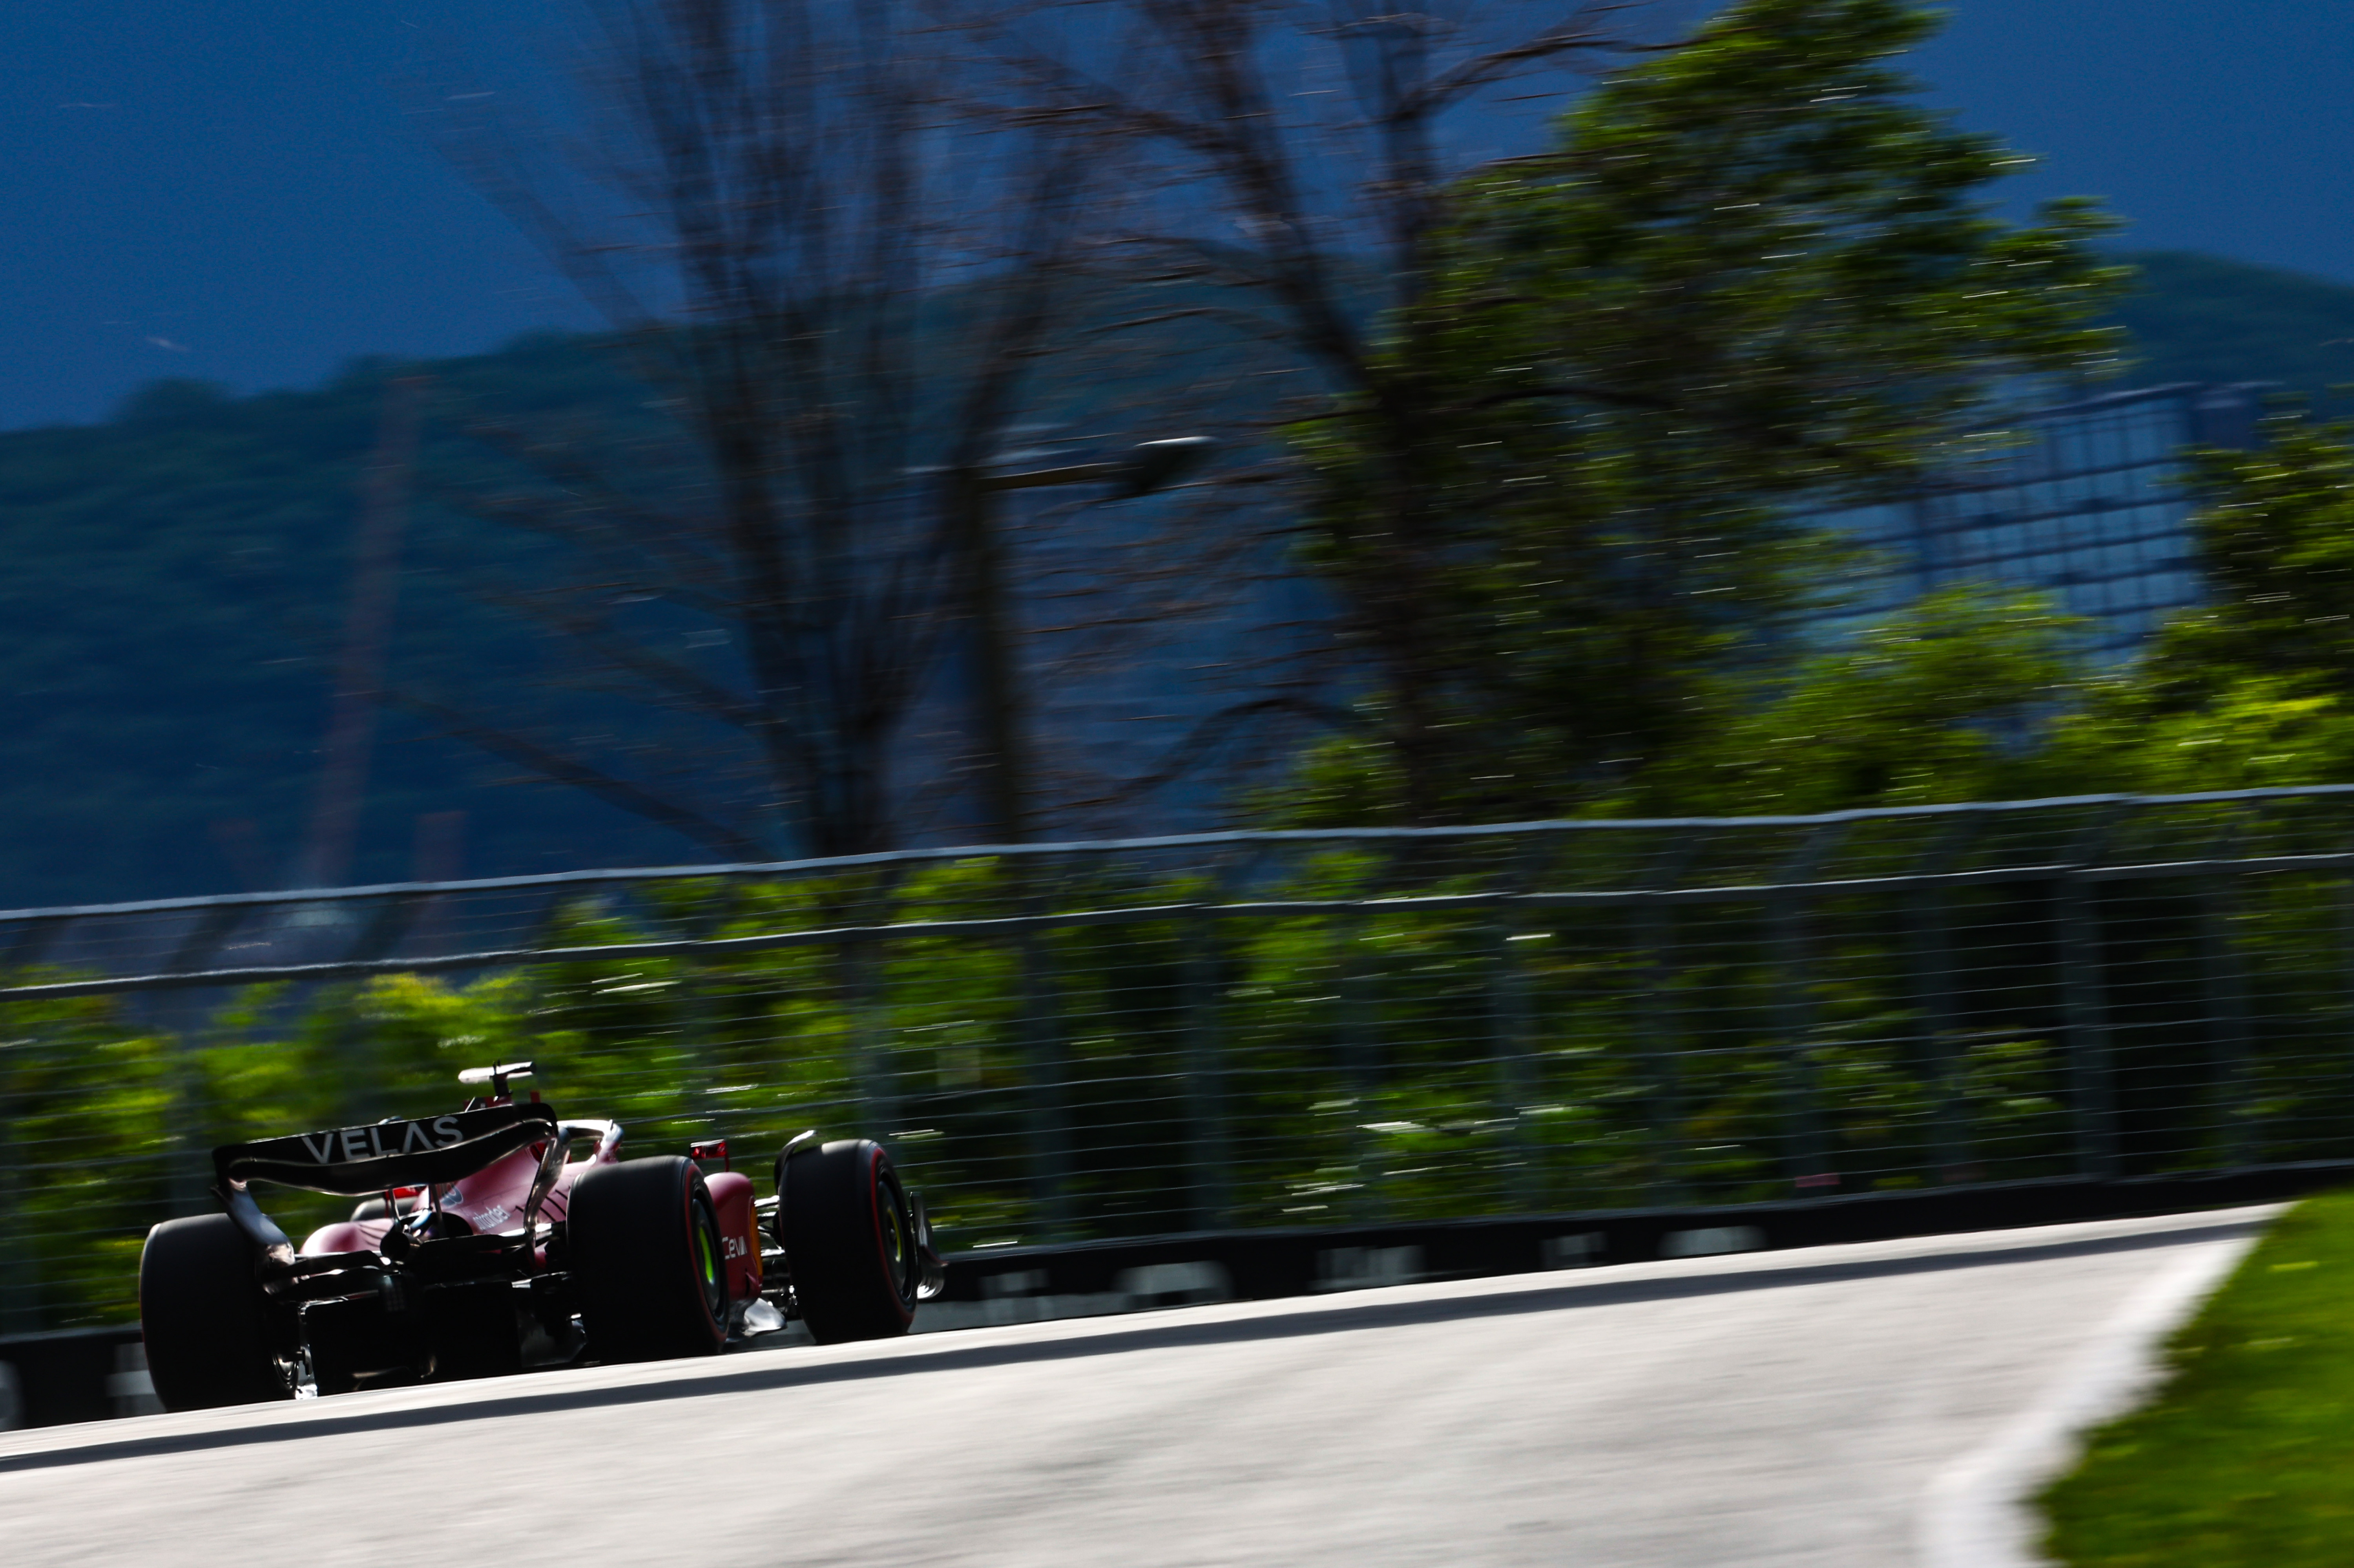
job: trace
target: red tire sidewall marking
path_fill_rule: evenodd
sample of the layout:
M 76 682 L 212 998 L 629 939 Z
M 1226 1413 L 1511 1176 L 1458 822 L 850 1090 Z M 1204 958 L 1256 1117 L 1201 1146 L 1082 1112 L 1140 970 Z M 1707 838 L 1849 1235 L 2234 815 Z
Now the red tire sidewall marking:
M 701 1319 L 708 1326 L 714 1322 L 703 1285 L 701 1252 L 695 1210 L 695 1192 L 698 1182 L 691 1166 L 686 1180 L 682 1182 L 683 1213 L 690 1268 L 689 1287 Z
M 887 1290 L 897 1314 L 902 1320 L 911 1320 L 912 1314 L 904 1302 L 898 1280 L 891 1271 L 884 1243 L 880 1220 L 881 1189 L 879 1169 L 885 1157 L 879 1146 L 871 1148 L 866 1182 L 878 1265 L 883 1268 Z

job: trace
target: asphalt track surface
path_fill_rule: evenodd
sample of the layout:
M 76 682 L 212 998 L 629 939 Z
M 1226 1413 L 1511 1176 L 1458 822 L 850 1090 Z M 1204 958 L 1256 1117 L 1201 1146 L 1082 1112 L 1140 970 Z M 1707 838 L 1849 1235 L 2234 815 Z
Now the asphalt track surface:
M 750 1351 L 703 1361 L 601 1369 L 0 1435 L 0 1559 L 10 1564 L 357 1564 L 431 1563 L 651 1564 L 1030 1564 L 1124 1568 L 1167 1564 L 1872 1565 L 1915 1562 L 1914 1523 L 1931 1485 L 2044 1391 L 2139 1287 L 2193 1250 L 2239 1245 L 2266 1211 L 2240 1212 L 1613 1267 L 929 1335 L 878 1345 Z

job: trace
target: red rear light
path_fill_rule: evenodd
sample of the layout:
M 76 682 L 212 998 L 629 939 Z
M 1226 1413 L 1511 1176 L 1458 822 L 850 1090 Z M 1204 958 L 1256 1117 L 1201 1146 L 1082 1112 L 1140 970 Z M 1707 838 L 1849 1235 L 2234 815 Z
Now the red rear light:
M 716 1160 L 721 1163 L 723 1170 L 729 1170 L 726 1139 L 695 1141 L 690 1147 L 690 1157 L 699 1163 Z
M 391 1189 L 389 1194 L 390 1198 L 396 1201 L 416 1197 L 423 1190 L 419 1186 L 401 1186 Z

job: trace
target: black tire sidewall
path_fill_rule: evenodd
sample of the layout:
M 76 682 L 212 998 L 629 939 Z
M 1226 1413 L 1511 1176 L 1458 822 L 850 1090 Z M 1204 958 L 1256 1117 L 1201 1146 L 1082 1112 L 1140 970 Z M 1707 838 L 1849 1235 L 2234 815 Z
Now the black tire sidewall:
M 642 1361 L 713 1353 L 724 1345 L 726 1327 L 725 1262 L 718 1246 L 715 1208 L 699 1169 L 683 1157 L 664 1156 L 592 1167 L 573 1187 L 567 1212 L 567 1255 L 592 1352 L 603 1361 Z M 715 1314 L 705 1295 L 696 1231 L 704 1231 L 719 1273 L 721 1302 Z
M 886 1152 L 869 1139 L 834 1141 L 784 1161 L 779 1225 L 780 1241 L 802 1319 L 815 1340 L 823 1343 L 896 1337 L 907 1333 L 913 1322 L 919 1276 L 911 1207 Z M 903 1261 L 895 1274 L 884 1242 L 885 1205 L 892 1210 L 900 1230 Z
M 289 1399 L 294 1393 L 272 1341 L 270 1303 L 257 1280 L 255 1249 L 227 1214 L 211 1214 L 165 1221 L 152 1229 L 142 1251 L 138 1283 L 143 1340 L 155 1394 L 167 1410 L 181 1411 Z

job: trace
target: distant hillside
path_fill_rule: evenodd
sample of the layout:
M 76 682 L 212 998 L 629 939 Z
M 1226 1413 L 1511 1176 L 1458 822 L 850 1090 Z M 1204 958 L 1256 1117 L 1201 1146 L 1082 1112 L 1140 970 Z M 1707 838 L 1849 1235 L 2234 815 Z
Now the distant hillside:
M 284 876 L 296 853 L 330 711 L 326 672 L 344 620 L 361 474 L 376 440 L 387 366 L 363 366 L 319 390 L 239 398 L 185 382 L 151 387 L 108 425 L 0 434 L 0 515 L 7 565 L 0 578 L 0 907 L 219 891 Z M 671 837 L 588 800 L 500 784 L 511 770 L 394 716 L 383 725 L 354 874 L 366 880 L 408 875 L 418 815 L 465 810 L 463 868 L 479 874 L 678 856 Z M 437 572 L 426 518 L 408 539 L 396 659 L 431 655 L 455 637 L 476 657 L 512 658 L 518 634 L 479 610 Z M 520 408 L 570 403 L 593 384 L 594 360 L 557 340 L 431 367 L 446 385 Z
M 2354 384 L 2354 286 L 2190 252 L 2145 252 L 2126 258 L 2142 270 L 2141 290 L 2115 313 L 2114 320 L 2132 334 L 2137 363 L 2127 375 L 2133 384 L 2180 381 L 2272 381 L 2317 402 L 2329 397 L 2332 387 Z
M 598 339 L 540 335 L 481 356 L 416 365 L 361 364 L 317 389 L 239 397 L 187 381 L 150 386 L 107 424 L 0 433 L 0 518 L 8 563 L 0 586 L 0 908 L 282 886 L 302 849 L 331 711 L 331 673 L 351 597 L 354 535 L 392 375 L 425 374 L 430 384 L 401 562 L 390 682 L 602 760 L 627 750 L 635 762 L 725 790 L 736 780 L 696 723 L 616 698 L 581 668 L 577 646 L 516 615 L 553 545 L 452 508 L 453 497 L 498 492 L 517 475 L 466 429 L 483 416 L 599 458 L 604 477 L 641 493 L 686 494 L 693 474 L 642 474 L 626 453 L 665 418 Z M 480 875 L 705 860 L 701 845 L 388 712 L 383 717 L 349 880 L 402 880 L 416 873 L 422 817 L 464 813 L 462 855 L 434 869 Z M 1088 607 L 1087 567 L 1056 562 L 1057 620 L 1076 620 L 1084 679 L 1060 678 L 1033 703 L 1034 738 L 1055 737 L 1053 764 L 1087 787 L 1144 772 L 1201 712 L 1204 687 L 1232 640 L 1214 609 L 1182 626 L 1142 617 L 1123 663 L 1099 647 L 1110 610 Z M 1119 441 L 1120 384 L 1102 376 L 1042 393 L 1028 431 L 1095 429 L 1081 440 Z M 1156 385 L 1145 399 L 1158 419 L 1217 423 L 1216 397 L 1264 397 L 1265 383 L 1229 376 L 1203 388 Z M 1129 832 L 1204 825 L 1215 803 L 1197 789 L 1126 807 Z M 726 668 L 726 640 L 695 630 L 671 654 Z M 1167 500 L 1113 507 L 1098 529 L 1145 528 Z M 941 833 L 939 779 L 908 779 Z M 1026 497 L 1005 504 L 1009 522 L 1043 504 Z M 1074 832 L 1106 826 L 1075 815 Z
M 375 440 L 388 366 L 368 364 L 313 390 L 236 397 L 182 383 L 149 388 L 106 425 L 0 433 L 0 519 L 7 551 L 0 585 L 0 907 L 212 891 L 282 876 L 297 848 L 328 715 L 327 662 L 345 611 L 359 481 Z M 512 769 L 393 717 L 380 744 L 354 874 L 368 880 L 408 875 L 418 817 L 460 810 L 467 814 L 463 871 L 474 874 L 694 858 L 682 840 L 576 794 L 514 781 Z M 2139 361 L 2129 380 L 2271 380 L 2312 396 L 2354 376 L 2354 288 L 2208 257 L 2158 252 L 2134 258 L 2145 270 L 2145 290 L 2118 311 Z M 478 604 L 449 567 L 451 518 L 420 503 L 402 579 L 396 666 L 429 672 L 517 671 L 546 663 L 546 646 Z M 444 391 L 526 423 L 590 410 L 626 419 L 642 396 L 583 341 L 535 337 L 494 354 L 425 366 Z M 423 468 L 447 475 L 481 458 L 440 426 L 423 453 Z M 1178 699 L 1154 691 L 1148 707 L 1165 714 Z

